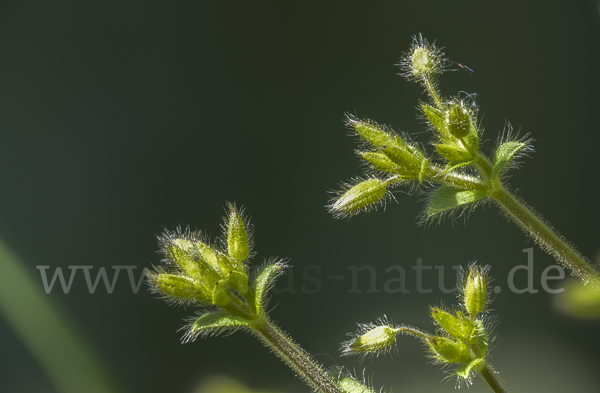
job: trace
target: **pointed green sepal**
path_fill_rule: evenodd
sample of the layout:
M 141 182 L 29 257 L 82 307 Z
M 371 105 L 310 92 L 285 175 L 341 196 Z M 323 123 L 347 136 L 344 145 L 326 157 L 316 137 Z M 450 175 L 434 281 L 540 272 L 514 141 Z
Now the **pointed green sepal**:
M 427 340 L 427 342 L 435 358 L 444 362 L 451 363 L 466 363 L 470 361 L 470 351 L 464 342 L 460 340 L 455 341 L 444 337 L 432 337 Z
M 366 161 L 371 164 L 374 169 L 385 172 L 392 173 L 398 173 L 401 168 L 387 157 L 385 154 L 376 152 L 360 152 L 359 155 Z
M 512 141 L 507 141 L 498 147 L 494 154 L 492 173 L 491 175 L 492 179 L 496 177 L 503 169 L 506 165 L 514 156 L 517 152 L 526 146 L 526 144 L 522 142 Z
M 267 306 L 267 293 L 272 286 L 275 280 L 282 272 L 286 265 L 279 261 L 278 263 L 268 264 L 261 269 L 253 281 L 252 286 L 254 297 L 254 305 L 257 315 L 260 315 L 261 311 Z
M 461 367 L 456 370 L 456 375 L 466 380 L 469 380 L 472 373 L 483 370 L 485 366 L 485 362 L 483 358 L 478 358 Z
M 229 217 L 227 227 L 227 236 L 228 254 L 235 260 L 240 263 L 244 261 L 248 257 L 250 250 L 250 243 L 248 234 L 246 229 L 246 225 L 242 216 L 234 204 L 229 204 Z
M 428 215 L 431 216 L 457 207 L 463 205 L 475 202 L 487 196 L 484 192 L 473 190 L 461 190 L 453 188 L 449 186 L 443 185 L 435 191 L 429 203 L 428 210 Z
M 476 320 L 475 325 L 475 329 L 473 330 L 473 334 L 471 342 L 475 344 L 479 355 L 483 357 L 487 354 L 489 346 L 489 340 L 487 331 L 482 321 L 480 320 Z
M 215 311 L 202 315 L 191 324 L 187 337 L 189 342 L 189 338 L 194 338 L 199 335 L 215 334 L 219 334 L 227 330 L 233 330 L 249 326 L 251 322 L 243 318 L 231 315 L 224 311 Z
M 470 320 L 459 312 L 455 315 L 447 312 L 439 308 L 435 307 L 431 309 L 432 316 L 442 329 L 444 329 L 447 333 L 456 338 L 461 339 L 470 340 L 473 335 L 473 333 L 475 326 Z

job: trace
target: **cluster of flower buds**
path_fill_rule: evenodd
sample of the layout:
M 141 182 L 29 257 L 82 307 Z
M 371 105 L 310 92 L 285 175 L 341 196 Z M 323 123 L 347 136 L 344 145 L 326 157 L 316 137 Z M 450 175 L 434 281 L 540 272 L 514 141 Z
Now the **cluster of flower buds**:
M 205 236 L 189 230 L 173 232 L 168 231 L 158 238 L 166 266 L 160 267 L 153 271 L 147 271 L 148 281 L 153 290 L 172 302 L 197 305 L 212 311 L 193 319 L 188 332 L 185 338 L 186 342 L 200 334 L 220 332 L 229 329 L 259 326 L 265 320 L 266 293 L 286 265 L 281 262 L 268 262 L 249 283 L 249 269 L 246 262 L 252 255 L 252 232 L 248 221 L 234 204 L 228 204 L 221 242 L 223 246 L 211 245 Z
M 364 149 L 358 151 L 358 155 L 376 172 L 374 176 L 347 186 L 345 191 L 333 201 L 329 207 L 331 212 L 337 215 L 353 214 L 375 206 L 384 201 L 388 187 L 404 182 L 418 180 L 420 184 L 431 175 L 429 161 L 422 152 L 418 145 L 414 143 L 405 135 L 399 135 L 394 132 L 371 121 L 359 120 L 348 115 L 347 124 L 354 129 L 356 133 L 364 142 Z M 381 174 L 388 177 L 381 178 Z
M 359 325 L 359 332 L 350 340 L 342 344 L 342 352 L 347 355 L 353 354 L 362 356 L 377 355 L 388 352 L 394 346 L 397 334 L 408 334 L 421 340 L 426 344 L 430 356 L 437 362 L 443 364 L 463 364 L 455 372 L 460 379 L 470 383 L 473 374 L 482 370 L 487 366 L 486 360 L 489 345 L 488 328 L 484 323 L 484 315 L 489 299 L 487 269 L 472 264 L 462 285 L 462 305 L 451 310 L 433 306 L 430 310 L 433 319 L 438 328 L 436 334 L 430 334 L 413 327 L 405 325 L 394 325 L 383 319 L 374 324 Z

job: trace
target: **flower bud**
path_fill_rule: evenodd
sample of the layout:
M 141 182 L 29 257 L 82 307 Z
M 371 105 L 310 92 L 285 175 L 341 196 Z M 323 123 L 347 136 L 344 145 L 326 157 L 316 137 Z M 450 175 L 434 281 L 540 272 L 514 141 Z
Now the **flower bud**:
M 349 189 L 330 206 L 330 211 L 336 214 L 340 214 L 359 211 L 380 202 L 384 197 L 387 191 L 385 182 L 376 178 L 371 178 L 357 184 Z
M 390 346 L 395 342 L 396 330 L 388 326 L 377 326 L 356 338 L 344 351 L 347 353 L 357 353 L 378 352 L 384 350 Z
M 464 300 L 465 308 L 472 317 L 484 311 L 487 300 L 487 278 L 483 269 L 477 266 L 473 265 L 469 267 L 469 272 L 464 284 Z
M 250 245 L 249 238 L 243 218 L 235 205 L 231 204 L 229 206 L 229 218 L 227 226 L 227 236 L 228 254 L 235 260 L 241 263 L 248 257 L 250 250 Z
M 459 104 L 454 104 L 449 111 L 448 120 L 448 129 L 451 134 L 457 138 L 462 138 L 466 136 L 470 133 L 471 129 L 471 119 L 469 115 L 465 109 Z
M 442 62 L 437 51 L 433 49 L 430 45 L 425 42 L 415 46 L 410 55 L 410 65 L 413 76 L 419 78 L 430 77 L 441 72 L 441 68 Z
M 444 362 L 453 363 L 466 363 L 470 361 L 470 352 L 465 343 L 460 340 L 455 341 L 442 337 L 433 337 L 426 340 L 435 358 Z
M 444 329 L 447 333 L 456 338 L 470 340 L 474 330 L 475 326 L 470 320 L 460 313 L 454 315 L 434 306 L 431 310 L 432 316 L 442 329 Z
M 175 300 L 197 300 L 203 303 L 208 304 L 212 303 L 212 294 L 209 293 L 205 287 L 199 285 L 191 279 L 186 277 L 164 273 L 149 273 L 149 281 L 155 289 L 171 298 Z
M 385 131 L 379 126 L 373 123 L 349 118 L 348 124 L 352 126 L 363 139 L 376 148 L 380 148 L 394 143 L 394 139 L 392 135 Z

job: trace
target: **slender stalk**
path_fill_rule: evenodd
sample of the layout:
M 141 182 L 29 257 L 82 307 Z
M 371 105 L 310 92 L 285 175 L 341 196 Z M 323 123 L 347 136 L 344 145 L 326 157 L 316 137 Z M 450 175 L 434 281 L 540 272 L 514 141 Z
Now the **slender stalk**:
M 597 270 L 592 267 L 589 261 L 576 250 L 575 247 L 568 242 L 561 236 L 536 212 L 522 201 L 503 188 L 499 188 L 491 196 L 496 203 L 506 214 L 510 218 L 527 234 L 533 238 L 545 251 L 555 257 L 555 259 L 565 267 L 571 270 L 572 274 L 586 282 L 596 286 L 600 285 L 600 276 Z
M 284 332 L 280 329 L 270 320 L 266 319 L 263 325 L 254 329 L 253 332 L 285 363 L 296 372 L 297 376 L 301 378 L 312 388 L 328 393 L 342 393 L 340 389 L 335 385 L 319 364 Z
M 493 370 L 490 365 L 486 365 L 484 369 L 479 372 L 480 376 L 487 382 L 492 391 L 496 393 L 506 393 L 509 391 L 503 387 L 495 372 Z

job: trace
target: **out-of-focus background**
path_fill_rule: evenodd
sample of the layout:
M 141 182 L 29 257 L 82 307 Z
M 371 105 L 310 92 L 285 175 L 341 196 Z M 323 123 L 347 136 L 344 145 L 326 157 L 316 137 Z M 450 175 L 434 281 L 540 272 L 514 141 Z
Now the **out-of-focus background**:
M 289 258 L 294 270 L 280 281 L 272 300 L 272 317 L 323 364 L 346 366 L 397 392 L 447 392 L 455 385 L 425 357 L 419 343 L 407 336 L 398 339 L 398 353 L 357 364 L 356 359 L 339 357 L 339 344 L 358 322 L 370 322 L 385 314 L 391 319 L 429 329 L 428 305 L 454 302 L 454 295 L 441 292 L 437 268 L 423 271 L 425 294 L 417 293 L 415 265 L 420 258 L 423 266 L 444 267 L 445 287 L 452 287 L 453 267 L 475 260 L 488 265 L 501 292 L 494 297 L 493 312 L 499 319 L 492 361 L 515 392 L 597 392 L 600 384 L 599 322 L 573 319 L 555 311 L 555 297 L 541 288 L 542 273 L 555 262 L 489 205 L 472 213 L 466 225 L 463 219 L 428 228 L 416 225 L 424 196 L 396 192 L 397 205 L 348 220 L 333 220 L 324 207 L 341 182 L 363 174 L 353 150 L 357 147 L 342 123 L 346 110 L 412 134 L 422 143 L 430 139 L 417 115 L 417 101 L 428 99 L 418 87 L 399 77 L 395 64 L 418 32 L 444 48 L 448 58 L 474 70 L 472 74 L 460 68 L 443 76 L 440 87 L 446 94 L 477 93 L 487 152 L 509 121 L 521 134 L 531 133 L 537 150 L 510 179 L 513 188 L 594 261 L 600 253 L 598 191 L 600 168 L 596 163 L 600 144 L 600 15 L 597 1 L 504 1 L 272 2 L 217 1 L 180 2 L 122 1 L 3 1 L 0 5 L 0 234 L 3 244 L 0 332 L 0 392 L 63 393 L 52 374 L 56 369 L 70 380 L 81 378 L 79 352 L 114 392 L 214 392 L 215 382 L 231 378 L 252 391 L 306 392 L 308 388 L 250 335 L 241 333 L 181 345 L 179 328 L 194 309 L 168 306 L 149 293 L 144 283 L 137 293 L 130 284 L 128 273 L 137 281 L 143 269 L 159 262 L 155 234 L 185 224 L 218 235 L 226 200 L 245 205 L 255 227 L 256 265 L 272 255 Z M 538 293 L 512 293 L 506 283 L 512 268 L 528 263 L 526 249 L 533 247 L 533 285 Z M 92 295 L 83 274 L 88 271 L 93 282 L 102 267 L 112 279 L 117 266 L 123 266 L 110 294 L 101 280 Z M 51 279 L 60 266 L 69 285 L 70 266 L 89 266 L 75 271 L 69 292 L 65 294 L 58 279 L 46 295 L 41 274 Z M 398 276 L 396 264 L 405 269 L 407 293 L 387 293 L 385 283 Z M 373 266 L 375 289 L 364 271 L 353 284 L 351 267 Z M 528 285 L 525 269 L 514 274 L 518 289 Z M 83 380 L 87 392 L 101 391 L 95 382 Z M 487 391 L 478 380 L 470 392 Z M 562 288 L 563 281 L 549 281 L 551 288 Z M 42 366 L 40 358 L 56 367 Z

